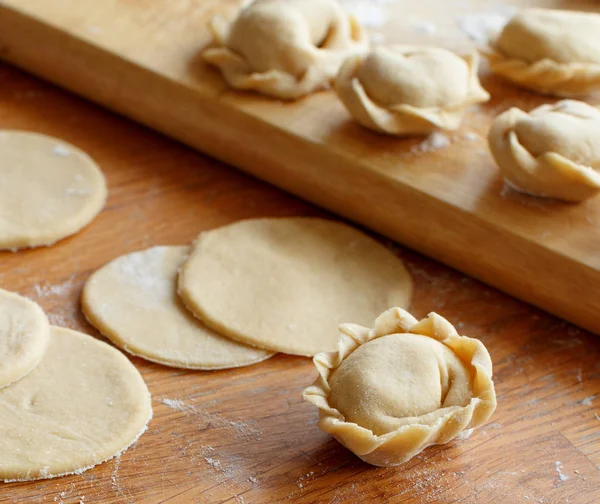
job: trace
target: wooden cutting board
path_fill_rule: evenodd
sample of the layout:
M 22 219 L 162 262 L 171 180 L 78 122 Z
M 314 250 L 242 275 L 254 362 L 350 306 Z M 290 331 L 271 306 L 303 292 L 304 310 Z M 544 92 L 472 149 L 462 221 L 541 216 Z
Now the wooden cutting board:
M 376 468 L 364 463 L 317 427 L 317 409 L 301 400 L 301 390 L 315 379 L 317 373 L 310 359 L 280 354 L 256 366 L 222 371 L 198 372 L 174 369 L 130 357 L 152 391 L 154 415 L 148 430 L 135 446 L 122 455 L 83 474 L 51 480 L 0 485 L 0 504 L 202 504 L 345 503 L 368 502 L 402 504 L 460 503 L 467 504 L 559 503 L 596 504 L 600 501 L 600 398 L 600 339 L 400 247 L 393 247 L 406 265 L 416 285 L 410 311 L 419 318 L 433 310 L 446 316 L 462 333 L 483 340 L 493 359 L 498 408 L 488 424 L 476 430 L 468 440 L 432 447 L 399 468 Z M 110 195 L 104 210 L 85 230 L 53 246 L 15 252 L 0 252 L 0 288 L 16 291 L 42 304 L 52 323 L 101 337 L 84 319 L 79 306 L 81 289 L 91 273 L 115 257 L 154 245 L 190 243 L 199 232 L 249 217 L 321 215 L 316 208 L 155 133 L 0 63 L 0 129 L 34 130 L 79 146 L 95 159 L 107 177 Z
M 321 92 L 293 104 L 228 90 L 218 73 L 202 64 L 200 52 L 211 42 L 205 24 L 215 13 L 231 16 L 240 2 L 216 0 L 1 0 L 0 5 L 0 53 L 4 59 L 182 141 L 306 199 L 356 221 L 514 295 L 595 332 L 600 332 L 600 198 L 576 205 L 522 196 L 504 188 L 484 139 L 492 117 L 513 105 L 529 109 L 548 100 L 515 88 L 483 71 L 482 82 L 492 95 L 490 103 L 471 109 L 461 130 L 433 139 L 394 139 L 370 133 L 353 123 L 332 92 Z M 486 27 L 506 16 L 517 2 L 423 0 L 419 2 L 345 0 L 344 5 L 355 10 L 378 43 L 436 43 L 461 51 L 479 42 Z M 600 10 L 597 1 L 521 1 L 520 4 Z

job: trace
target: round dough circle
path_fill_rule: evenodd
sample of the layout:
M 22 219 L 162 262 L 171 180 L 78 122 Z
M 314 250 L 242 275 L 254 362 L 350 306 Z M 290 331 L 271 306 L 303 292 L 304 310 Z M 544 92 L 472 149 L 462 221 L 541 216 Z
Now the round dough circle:
M 189 254 L 190 246 L 160 246 L 122 256 L 107 264 L 92 275 L 85 286 L 82 299 L 83 311 L 90 322 L 119 347 L 134 355 L 169 366 L 205 370 L 239 367 L 256 363 L 271 357 L 273 353 L 241 344 L 219 335 L 205 326 L 188 312 L 177 297 L 176 287 L 178 270 Z
M 150 394 L 139 372 L 122 353 L 105 343 L 83 334 L 65 328 L 51 327 L 49 345 L 43 361 L 22 380 L 0 391 L 0 481 L 24 481 L 50 478 L 74 473 L 78 474 L 119 454 L 133 444 L 145 430 L 152 415 Z
M 93 220 L 103 207 L 107 196 L 107 189 L 103 174 L 91 158 L 79 149 L 60 140 L 34 133 L 15 131 L 0 131 L 0 223 L 0 249 L 15 249 L 52 244 L 79 231 Z
M 19 295 L 0 289 L 0 389 L 24 377 L 39 364 L 45 353 L 49 339 L 50 328 L 48 320 L 44 312 L 39 305 Z
M 182 267 L 179 278 L 179 292 L 186 305 L 210 327 L 236 340 L 275 351 L 307 356 L 337 349 L 338 334 L 337 325 L 344 322 L 370 323 L 377 315 L 391 306 L 407 306 L 412 288 L 410 277 L 400 260 L 388 249 L 362 233 L 344 224 L 315 218 L 248 219 L 200 235 L 188 260 Z
M 378 436 L 395 430 L 402 425 L 420 423 L 432 423 L 448 412 L 448 408 L 455 406 L 464 407 L 470 402 L 472 387 L 469 371 L 456 355 L 442 343 L 426 336 L 411 334 L 393 334 L 366 343 L 346 358 L 330 377 L 330 404 L 344 415 L 345 419 L 370 430 Z

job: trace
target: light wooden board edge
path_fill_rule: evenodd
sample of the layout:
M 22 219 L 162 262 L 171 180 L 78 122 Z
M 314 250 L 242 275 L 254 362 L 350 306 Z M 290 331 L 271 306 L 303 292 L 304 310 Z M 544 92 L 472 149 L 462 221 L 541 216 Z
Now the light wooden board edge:
M 166 77 L 134 63 L 0 3 L 0 55 L 3 59 L 226 162 L 323 207 L 357 222 L 511 294 L 594 332 L 600 333 L 600 321 L 596 316 L 596 300 L 592 294 L 600 282 L 599 271 L 481 218 L 398 181 L 393 181 L 369 169 L 359 160 L 350 158 L 258 119 L 216 99 L 207 97 Z M 108 80 L 100 78 L 104 73 L 119 77 Z

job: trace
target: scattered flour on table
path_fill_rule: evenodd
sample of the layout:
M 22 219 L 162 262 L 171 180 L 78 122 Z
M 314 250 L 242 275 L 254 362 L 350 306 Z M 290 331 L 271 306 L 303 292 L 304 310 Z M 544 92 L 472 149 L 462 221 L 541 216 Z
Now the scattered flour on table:
M 565 474 L 563 473 L 562 468 L 562 462 L 560 461 L 556 461 L 555 464 L 555 469 L 559 479 L 562 482 L 566 481 L 570 478 Z
M 482 138 L 480 136 L 475 133 L 471 132 L 468 132 L 463 135 L 463 139 L 467 141 L 474 141 L 479 140 Z
M 369 35 L 370 40 L 372 45 L 380 45 L 384 43 L 384 36 L 383 34 L 378 32 L 374 32 Z
M 177 399 L 161 398 L 160 401 L 161 403 L 174 410 L 184 412 L 189 410 L 193 410 L 193 408 L 185 403 L 184 401 Z
M 361 25 L 367 28 L 382 28 L 385 24 L 387 20 L 386 11 L 386 7 L 397 0 L 339 0 L 345 10 L 353 14 L 359 21 Z
M 34 284 L 33 289 L 34 293 L 37 298 L 58 297 L 62 297 L 68 294 L 71 290 L 74 284 L 75 275 L 71 275 L 67 280 L 61 283 L 52 285 L 45 282 L 44 283 Z
M 119 475 L 119 471 L 121 456 L 117 455 L 114 459 L 113 468 L 111 476 L 111 487 L 115 492 L 120 493 L 123 491 L 120 481 Z
M 80 495 L 76 495 L 76 487 L 74 483 L 70 483 L 65 489 L 61 491 L 54 497 L 53 501 L 58 504 L 63 504 L 77 502 L 80 504 L 85 504 L 85 496 Z
M 158 399 L 161 403 L 174 410 L 186 413 L 190 413 L 197 416 L 207 423 L 209 423 L 214 427 L 233 428 L 235 435 L 242 438 L 247 437 L 257 438 L 263 434 L 262 430 L 257 426 L 255 422 L 232 421 L 218 414 L 200 410 L 182 400 L 163 397 Z
M 30 299 L 41 304 L 53 306 L 46 309 L 46 313 L 51 324 L 62 327 L 77 329 L 76 319 L 78 308 L 73 306 L 68 299 L 72 292 L 76 284 L 75 279 L 77 275 L 73 274 L 64 281 L 56 284 L 51 284 L 47 282 L 41 282 L 32 286 L 29 291 L 24 293 Z
M 102 34 L 104 31 L 101 27 L 94 25 L 87 25 L 86 24 L 85 29 L 89 34 L 96 35 Z
M 411 152 L 416 153 L 429 152 L 439 150 L 447 147 L 451 144 L 451 140 L 449 136 L 444 133 L 440 132 L 434 132 L 422 142 L 411 149 Z
M 596 395 L 592 395 L 590 396 L 585 398 L 581 401 L 578 403 L 581 405 L 590 406 L 592 403 L 595 398 L 596 400 Z
M 489 40 L 497 35 L 516 11 L 514 7 L 506 6 L 495 12 L 488 12 L 472 14 L 466 14 L 457 18 L 457 22 L 462 31 L 474 42 L 481 45 L 487 45 Z
M 411 20 L 411 26 L 417 31 L 428 35 L 432 35 L 436 33 L 437 29 L 437 25 L 433 22 L 425 20 Z

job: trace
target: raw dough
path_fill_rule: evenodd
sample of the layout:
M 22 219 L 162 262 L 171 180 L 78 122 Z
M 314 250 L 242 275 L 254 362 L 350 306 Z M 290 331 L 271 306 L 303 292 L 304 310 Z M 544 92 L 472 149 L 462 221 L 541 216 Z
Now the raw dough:
M 179 292 L 187 306 L 210 327 L 236 340 L 272 350 L 298 355 L 311 356 L 321 351 L 331 351 L 337 347 L 336 325 L 345 320 L 364 323 L 391 305 L 408 305 L 412 288 L 410 278 L 401 261 L 389 250 L 364 234 L 344 224 L 315 218 L 248 219 L 200 235 L 188 260 L 182 267 L 179 279 Z
M 600 190 L 600 110 L 585 103 L 571 100 L 564 100 L 552 105 L 543 105 L 527 113 L 517 108 L 512 108 L 495 119 L 488 135 L 490 149 L 507 182 L 518 190 L 534 195 L 556 198 L 567 201 L 580 201 L 593 196 Z
M 281 99 L 295 99 L 320 89 L 328 87 L 345 57 L 355 52 L 365 50 L 367 46 L 367 37 L 356 20 L 343 12 L 336 0 L 256 0 L 240 12 L 236 20 L 230 26 L 216 18 L 211 25 L 215 40 L 219 47 L 207 49 L 203 54 L 205 61 L 219 67 L 228 83 L 235 88 L 255 91 Z
M 23 379 L 0 391 L 0 480 L 17 481 L 42 479 L 82 472 L 119 454 L 133 444 L 144 431 L 152 414 L 150 394 L 140 374 L 122 353 L 105 343 L 83 334 L 65 328 L 51 327 L 49 347 L 43 361 Z
M 397 135 L 426 134 L 438 128 L 453 130 L 458 127 L 468 106 L 489 100 L 489 95 L 480 85 L 477 73 L 479 59 L 476 53 L 460 56 L 441 48 L 411 46 L 378 47 L 367 55 L 353 55 L 345 61 L 335 81 L 335 90 L 350 113 L 363 126 L 376 131 Z
M 369 463 L 380 466 L 393 466 L 405 462 L 430 445 L 446 443 L 487 421 L 495 410 L 496 401 L 492 375 L 492 363 L 488 352 L 480 341 L 459 335 L 448 321 L 434 313 L 419 322 L 403 309 L 394 308 L 385 312 L 375 320 L 374 330 L 352 324 L 342 324 L 339 328 L 341 337 L 338 352 L 317 355 L 314 361 L 320 376 L 303 394 L 304 399 L 318 407 L 320 411 L 319 428 L 333 436 L 362 459 Z
M 83 290 L 82 308 L 89 321 L 114 343 L 130 353 L 168 366 L 206 370 L 239 367 L 260 362 L 272 356 L 271 352 L 249 347 L 223 337 L 209 329 L 191 315 L 181 303 L 176 294 L 177 272 L 187 257 L 190 250 L 190 246 L 160 246 L 122 256 L 105 265 L 90 277 Z
M 487 53 L 492 71 L 523 87 L 546 94 L 561 96 L 575 96 L 587 94 L 600 88 L 600 15 L 595 13 L 540 9 L 530 9 L 522 11 L 512 18 L 495 41 L 491 43 L 492 49 Z
M 52 244 L 79 231 L 93 220 L 103 207 L 107 196 L 106 184 L 102 173 L 92 159 L 79 149 L 60 140 L 29 132 L 13 131 L 0 131 L 0 249 L 14 249 Z
M 50 328 L 48 320 L 42 309 L 35 303 L 16 294 L 0 289 L 0 389 L 5 386 L 22 378 L 38 365 L 44 355 L 48 344 Z

